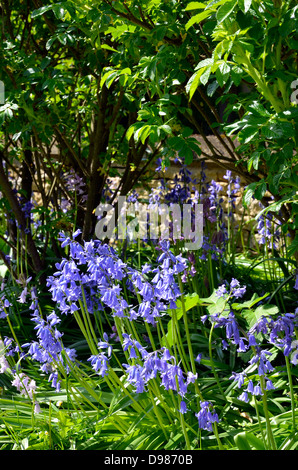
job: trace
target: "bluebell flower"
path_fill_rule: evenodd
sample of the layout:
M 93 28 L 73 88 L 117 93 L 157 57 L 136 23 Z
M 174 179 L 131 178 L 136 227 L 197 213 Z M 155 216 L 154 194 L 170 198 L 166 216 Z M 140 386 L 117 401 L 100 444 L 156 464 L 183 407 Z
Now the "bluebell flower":
M 253 395 L 258 396 L 262 396 L 263 394 L 263 393 L 261 389 L 260 384 L 257 384 L 254 388 Z
M 227 293 L 226 285 L 224 284 L 222 284 L 216 291 L 216 296 L 219 297 L 224 297 Z
M 196 356 L 195 361 L 198 362 L 200 364 L 202 357 L 202 353 L 200 353 Z
M 36 384 L 35 380 L 31 379 L 25 374 L 21 372 L 21 373 L 17 374 L 16 373 L 12 382 L 12 385 L 16 387 L 17 389 L 22 395 L 27 396 L 32 399 L 33 399 L 34 395 L 36 391 Z
M 51 382 L 51 386 L 58 392 L 60 392 L 61 388 L 61 381 L 59 379 L 58 372 L 56 371 L 52 372 L 51 372 L 49 376 L 48 381 Z
M 196 418 L 197 416 L 199 427 L 200 429 L 204 429 L 208 431 L 212 431 L 213 430 L 212 426 L 215 422 L 219 422 L 219 419 L 217 413 L 213 411 L 211 411 L 212 406 L 210 402 L 206 401 L 200 403 L 200 411 L 197 413 L 195 413 Z
M 231 375 L 230 380 L 236 380 L 238 385 L 238 388 L 241 388 L 244 384 L 244 379 L 246 375 L 246 373 L 238 373 L 232 372 L 232 377 Z
M 257 346 L 258 344 L 254 335 L 249 333 L 248 336 L 249 344 L 248 342 L 249 346 Z
M 246 286 L 241 287 L 240 284 L 240 282 L 236 279 L 233 278 L 231 282 L 230 281 L 230 286 L 231 292 L 230 290 L 230 295 L 236 298 L 242 298 L 246 291 Z
M 294 289 L 298 290 L 298 272 L 296 275 L 296 279 L 294 287 Z
M 244 390 L 238 398 L 239 400 L 244 402 L 247 403 L 249 402 L 249 398 L 247 390 Z
M 292 364 L 297 365 L 298 363 L 298 340 L 294 340 L 291 344 L 291 355 L 290 360 Z
M 109 339 L 107 333 L 104 333 L 103 336 L 103 342 L 101 339 L 98 343 L 98 348 L 101 349 L 107 349 L 107 353 L 109 358 L 111 357 L 113 349 L 112 345 L 109 343 Z
M 237 175 L 235 178 L 232 176 L 232 172 L 229 170 L 227 170 L 225 175 L 222 177 L 227 180 L 228 184 L 227 189 L 228 203 L 231 207 L 229 212 L 227 215 L 232 218 L 233 214 L 233 209 L 235 209 L 235 205 L 236 193 L 239 191 L 240 187 L 240 179 Z
M 105 355 L 104 353 L 100 353 L 96 355 L 93 355 L 89 358 L 86 360 L 90 361 L 92 367 L 95 371 L 96 372 L 103 377 L 107 375 L 108 375 L 109 364 L 109 360 Z
M 51 381 L 53 388 L 60 389 L 60 382 L 56 368 L 57 363 L 61 365 L 67 375 L 69 372 L 69 366 L 64 355 L 65 353 L 69 361 L 74 362 L 76 357 L 76 350 L 64 347 L 61 340 L 63 333 L 58 330 L 56 326 L 60 323 L 60 319 L 54 311 L 44 319 L 40 316 L 35 288 L 31 289 L 31 290 L 31 298 L 32 302 L 30 307 L 33 313 L 31 319 L 35 324 L 34 330 L 36 331 L 37 341 L 32 341 L 22 345 L 23 349 L 27 351 L 26 355 L 29 355 L 32 359 L 40 364 L 40 369 L 47 374 L 49 374 L 49 381 Z
M 127 382 L 135 386 L 135 389 L 136 393 L 141 393 L 146 390 L 145 389 L 145 384 L 146 386 L 144 375 L 144 370 L 142 366 L 138 364 L 132 365 L 123 364 L 126 369 L 128 375 L 127 378 Z
M 266 389 L 267 391 L 274 390 L 275 390 L 275 387 L 270 379 L 266 378 Z
M 254 394 L 254 385 L 252 380 L 249 380 L 249 382 L 247 388 L 247 392 L 252 393 L 250 394 Z
M 265 215 L 260 215 L 257 226 L 257 231 L 261 236 L 259 243 L 262 245 L 267 245 L 271 249 L 278 249 L 278 242 L 280 238 L 280 232 L 279 227 L 275 228 L 272 223 L 273 217 L 272 213 L 269 212 Z M 280 224 L 276 218 L 275 220 L 276 224 Z M 260 203 L 261 208 L 265 207 Z
M 250 359 L 249 363 L 252 364 L 258 364 L 258 374 L 260 375 L 264 375 L 273 371 L 274 369 L 271 363 L 267 358 L 267 356 L 271 356 L 273 354 L 269 351 L 258 348 L 254 356 Z
M 179 412 L 183 414 L 187 413 L 188 410 L 187 405 L 185 402 L 186 401 L 181 400 L 180 405 L 180 407 Z

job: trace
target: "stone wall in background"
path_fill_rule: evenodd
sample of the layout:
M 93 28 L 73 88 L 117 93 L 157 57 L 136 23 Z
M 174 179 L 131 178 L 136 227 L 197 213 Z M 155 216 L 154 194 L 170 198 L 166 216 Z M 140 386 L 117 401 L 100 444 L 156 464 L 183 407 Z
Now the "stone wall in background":
M 221 186 L 222 190 L 220 194 L 224 199 L 223 206 L 227 208 L 227 192 L 228 182 L 224 177 L 227 171 L 220 160 L 220 156 L 228 157 L 229 155 L 226 146 L 230 146 L 229 142 L 223 137 L 226 147 L 214 136 L 208 136 L 210 148 L 200 136 L 196 135 L 194 137 L 200 141 L 201 145 L 202 155 L 198 158 L 194 158 L 194 161 L 187 167 L 191 172 L 192 178 L 201 181 L 202 159 L 204 156 L 206 165 L 205 170 L 206 180 L 207 184 L 213 180 Z M 261 210 L 260 203 L 256 200 L 252 200 L 249 209 L 245 209 L 243 205 L 243 190 L 248 183 L 240 176 L 240 190 L 236 193 L 235 204 L 235 208 L 233 212 L 236 222 L 241 228 L 244 241 L 253 248 L 253 247 L 260 237 L 256 230 L 257 222 L 254 218 Z M 170 165 L 162 174 L 160 173 L 149 185 L 153 187 L 158 187 L 161 178 L 165 179 L 169 186 L 181 168 L 181 163 L 172 160 Z M 219 156 L 218 162 L 208 159 L 212 152 Z M 238 176 L 235 168 L 232 172 L 233 177 Z M 237 141 L 234 141 L 235 146 L 239 145 Z
M 256 231 L 257 221 L 252 219 L 260 212 L 260 206 L 259 201 L 253 199 L 248 210 L 243 207 L 243 192 L 247 182 L 240 178 L 240 190 L 235 195 L 235 207 L 233 211 L 234 218 L 237 225 L 241 226 L 244 241 L 252 248 L 259 237 Z M 222 190 L 219 194 L 223 199 L 223 204 L 224 209 L 227 209 L 227 200 L 228 202 L 227 192 L 228 184 L 225 178 L 226 170 L 211 160 L 207 160 L 205 171 L 207 184 L 213 180 L 221 186 Z M 170 167 L 165 170 L 159 177 L 153 180 L 150 186 L 157 188 L 160 183 L 160 179 L 164 178 L 169 186 L 181 169 L 181 165 L 172 161 Z M 200 182 L 201 176 L 201 162 L 196 161 L 187 167 L 191 172 L 192 178 Z M 237 171 L 232 172 L 233 177 L 237 177 Z M 141 190 L 141 194 L 146 195 Z

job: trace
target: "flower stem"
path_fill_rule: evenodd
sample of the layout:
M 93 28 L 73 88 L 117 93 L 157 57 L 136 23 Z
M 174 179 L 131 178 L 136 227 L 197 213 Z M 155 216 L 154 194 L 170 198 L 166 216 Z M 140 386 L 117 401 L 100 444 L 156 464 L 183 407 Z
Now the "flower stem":
M 296 429 L 295 416 L 295 402 L 293 384 L 291 370 L 290 362 L 288 357 L 286 355 L 285 357 L 286 365 L 289 383 L 290 392 L 292 413 L 292 417 L 293 431 L 297 430 Z
M 222 395 L 225 400 L 226 398 L 225 394 L 221 386 L 218 375 L 216 371 L 215 366 L 213 361 L 212 352 L 212 334 L 214 329 L 215 323 L 213 323 L 210 330 L 209 337 L 209 357 L 213 373 L 217 384 Z
M 276 446 L 274 437 L 270 421 L 269 412 L 267 404 L 267 394 L 265 388 L 265 380 L 263 376 L 260 376 L 260 383 L 263 395 L 262 396 L 263 408 L 265 416 L 267 431 L 268 439 L 271 450 L 276 450 Z

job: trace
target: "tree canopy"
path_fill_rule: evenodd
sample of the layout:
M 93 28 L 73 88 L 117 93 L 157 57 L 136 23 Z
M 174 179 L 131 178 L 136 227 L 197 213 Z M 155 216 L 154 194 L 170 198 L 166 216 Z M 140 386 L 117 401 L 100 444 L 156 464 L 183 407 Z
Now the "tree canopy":
M 43 216 L 43 246 L 55 245 L 55 236 L 63 224 L 71 230 L 74 218 L 83 231 L 82 238 L 87 239 L 94 234 L 95 211 L 109 177 L 120 175 L 121 181 L 113 196 L 128 194 L 136 184 L 149 178 L 158 157 L 166 167 L 177 152 L 188 165 L 195 159 L 207 158 L 193 134 L 200 134 L 212 154 L 207 156 L 227 169 L 234 169 L 248 183 L 243 203 L 248 205 L 252 196 L 268 204 L 268 191 L 275 203 L 270 205 L 292 238 L 291 255 L 297 250 L 297 192 L 298 184 L 296 146 L 297 132 L 297 104 L 294 98 L 297 73 L 297 7 L 294 1 L 269 0 L 264 2 L 245 0 L 194 2 L 174 0 L 126 1 L 109 0 L 49 2 L 37 0 L 1 2 L 2 15 L 1 26 L 2 41 L 0 78 L 5 86 L 5 103 L 0 107 L 1 145 L 0 185 L 5 197 L 1 204 L 12 211 L 19 227 L 25 234 L 26 224 L 23 218 L 22 205 L 30 200 L 34 184 L 42 198 L 42 206 L 37 209 Z M 61 212 L 61 197 L 72 200 L 74 196 L 65 184 L 61 173 L 72 170 L 86 186 L 86 199 L 78 201 L 76 214 Z M 40 268 L 41 251 L 36 247 L 27 226 L 28 249 L 36 270 Z M 10 190 L 8 169 L 15 175 L 20 198 Z M 218 147 L 210 140 L 209 135 L 217 136 Z M 53 147 L 59 150 L 53 157 Z

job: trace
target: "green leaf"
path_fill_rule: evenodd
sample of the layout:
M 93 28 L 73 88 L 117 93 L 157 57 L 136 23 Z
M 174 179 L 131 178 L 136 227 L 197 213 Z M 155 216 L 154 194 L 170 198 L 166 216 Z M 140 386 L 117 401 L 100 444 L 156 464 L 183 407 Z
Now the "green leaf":
M 206 10 L 202 12 L 197 14 L 190 19 L 186 24 L 185 26 L 186 32 L 192 25 L 193 27 L 193 24 L 202 22 L 205 19 L 209 16 L 210 16 L 211 12 L 210 10 Z
M 184 11 L 186 11 L 198 9 L 205 9 L 206 5 L 204 3 L 200 2 L 190 2 L 187 6 Z
M 204 85 L 206 85 L 209 79 L 211 72 L 211 66 L 210 66 L 206 68 L 200 76 L 200 82 Z
M 184 303 L 185 311 L 187 311 L 194 307 L 198 304 L 200 299 L 198 294 L 196 293 L 191 293 L 193 294 L 188 294 L 184 296 Z M 177 318 L 179 319 L 182 317 L 183 313 L 182 302 L 178 299 L 176 303 L 177 306 L 176 313 Z M 172 317 L 171 311 L 172 310 L 168 310 L 168 314 Z
M 35 18 L 39 16 L 44 14 L 50 10 L 53 9 L 54 5 L 48 5 L 46 6 L 42 6 L 41 8 L 34 10 L 31 14 L 31 18 Z
M 247 13 L 249 10 L 251 6 L 252 2 L 252 0 L 238 0 L 238 4 L 239 8 L 244 12 L 242 13 Z
M 256 199 L 261 200 L 264 196 L 267 190 L 267 185 L 265 181 L 263 179 L 262 181 L 258 183 L 256 188 L 254 194 L 256 198 Z
M 195 70 L 200 70 L 198 69 L 207 68 L 205 67 L 210 66 L 214 64 L 214 58 L 208 58 L 206 59 L 205 59 L 199 62 L 197 66 L 196 65 Z
M 220 6 L 220 7 L 217 12 L 216 16 L 218 23 L 220 23 L 224 21 L 224 20 L 228 18 L 234 9 L 237 3 L 237 0 L 231 0 L 233 1 L 229 1 Z
M 202 69 L 197 72 L 193 74 L 189 80 L 186 85 L 186 91 L 189 95 L 190 102 L 196 90 L 199 85 L 200 81 L 200 77 L 204 70 L 205 69 Z
M 265 450 L 264 444 L 262 440 L 256 436 L 251 432 L 241 432 L 234 437 L 235 442 L 239 450 Z
M 288 246 L 287 251 L 289 255 L 289 256 L 293 256 L 297 251 L 298 253 L 298 235 L 296 235 L 295 239 L 291 242 L 292 243 Z
M 216 78 L 220 87 L 224 87 L 223 86 L 226 82 L 228 79 L 230 72 L 230 66 L 225 62 L 221 62 L 218 67 L 216 71 Z
M 258 151 L 254 151 L 252 155 L 248 162 L 248 171 L 251 171 L 252 166 L 256 171 L 258 168 L 258 166 L 260 157 L 260 153 Z
M 183 153 L 184 161 L 185 161 L 185 165 L 190 165 L 192 163 L 193 159 L 193 151 L 189 148 L 186 145 L 185 147 L 182 153 Z
M 212 97 L 217 89 L 219 85 L 217 81 L 216 80 L 211 83 L 210 82 L 207 88 L 207 96 Z
M 234 303 L 232 304 L 232 308 L 236 310 L 249 309 L 255 305 L 257 303 L 268 297 L 269 293 L 267 293 L 260 297 L 255 293 L 254 293 L 251 299 L 242 303 Z
M 246 434 L 245 432 L 241 432 L 234 437 L 235 443 L 237 446 L 239 450 L 251 450 L 251 448 L 246 436 Z
M 271 116 L 270 114 L 264 107 L 261 103 L 257 101 L 253 101 L 248 107 L 247 109 L 250 111 L 255 115 L 269 118 Z
M 229 311 L 229 307 L 225 298 L 223 297 L 218 297 L 216 293 L 216 291 L 214 291 L 210 297 L 206 298 L 199 298 L 198 300 L 198 304 L 206 306 L 208 311 L 211 315 L 215 314 L 220 313 L 225 316 Z
M 108 50 L 114 52 L 118 52 L 117 50 L 110 46 L 106 44 L 102 44 L 101 46 L 101 50 L 102 49 Z
M 57 19 L 63 19 L 65 14 L 65 12 L 64 8 L 60 5 L 56 4 L 58 5 L 53 5 L 53 7 L 52 8 L 55 15 Z
M 225 316 L 226 315 L 229 313 L 229 309 L 224 313 L 226 314 L 223 313 L 225 308 L 228 307 L 226 300 L 224 297 L 218 297 L 216 301 L 211 305 L 207 307 L 207 309 L 210 315 L 218 314 L 220 313 Z
M 46 49 L 49 50 L 50 50 L 50 49 L 52 45 L 55 41 L 57 38 L 57 36 L 52 36 L 46 43 Z
M 244 144 L 248 143 L 254 139 L 259 133 L 259 128 L 254 125 L 245 125 L 238 135 L 239 141 L 244 143 Z
M 254 310 L 244 310 L 242 311 L 242 315 L 247 321 L 250 329 L 251 328 L 258 322 L 258 321 L 262 316 L 269 317 L 267 316 L 272 316 L 280 312 L 277 306 L 268 304 L 263 304 L 265 305 L 261 305 Z
M 249 184 L 244 192 L 243 199 L 243 204 L 245 208 L 249 208 L 248 207 L 252 198 L 254 194 L 255 189 L 257 185 L 257 183 L 255 182 L 250 184 Z
M 164 132 L 168 134 L 172 134 L 172 130 L 170 126 L 166 124 L 165 124 L 161 126 L 160 125 L 160 129 L 164 131 Z
M 162 339 L 162 345 L 164 346 L 168 345 L 173 347 L 174 328 L 174 324 L 172 318 L 168 323 L 167 327 L 168 331 L 166 335 Z M 184 296 L 184 304 L 185 312 L 196 306 L 199 302 L 199 298 L 198 294 L 194 293 L 192 294 L 188 294 Z M 178 299 L 176 303 L 177 305 L 177 309 L 175 309 L 175 316 L 177 321 L 181 319 L 183 315 L 183 309 L 181 300 Z M 173 313 L 170 308 L 167 312 L 170 317 L 173 317 Z

